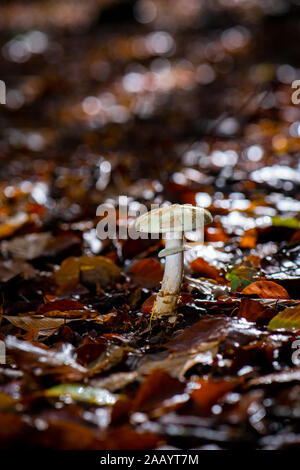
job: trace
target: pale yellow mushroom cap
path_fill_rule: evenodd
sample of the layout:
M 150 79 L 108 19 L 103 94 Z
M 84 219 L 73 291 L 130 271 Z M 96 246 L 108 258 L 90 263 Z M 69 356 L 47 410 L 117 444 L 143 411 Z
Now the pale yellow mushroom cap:
M 195 230 L 203 226 L 212 222 L 212 217 L 210 212 L 200 207 L 194 206 L 190 204 L 174 204 L 172 205 L 153 210 L 137 218 L 135 225 L 137 231 L 145 233 L 164 233 L 185 232 Z

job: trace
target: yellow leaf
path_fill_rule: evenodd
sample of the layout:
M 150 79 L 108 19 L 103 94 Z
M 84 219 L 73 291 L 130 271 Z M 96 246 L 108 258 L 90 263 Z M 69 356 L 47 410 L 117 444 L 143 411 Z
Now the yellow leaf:
M 300 330 L 300 304 L 295 307 L 289 307 L 285 309 L 274 317 L 273 317 L 268 326 L 269 331 L 270 330 L 284 329 L 289 330 Z

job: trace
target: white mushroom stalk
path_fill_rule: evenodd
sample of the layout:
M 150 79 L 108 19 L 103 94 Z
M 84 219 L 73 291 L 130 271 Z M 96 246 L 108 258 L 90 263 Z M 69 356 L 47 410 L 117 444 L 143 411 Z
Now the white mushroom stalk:
M 198 229 L 211 222 L 212 218 L 210 213 L 204 209 L 187 204 L 181 205 L 176 204 L 151 211 L 139 217 L 136 221 L 136 230 L 146 233 L 163 233 L 165 240 L 165 248 L 159 253 L 159 257 L 166 257 L 164 274 L 162 282 L 161 289 L 157 295 L 153 313 L 156 318 L 166 315 L 170 315 L 174 314 L 180 294 L 180 290 L 183 274 L 183 253 L 186 248 L 183 243 L 184 232 Z
M 154 316 L 160 316 L 173 313 L 176 307 L 178 301 L 180 290 L 183 274 L 183 253 L 184 249 L 183 242 L 183 232 L 174 235 L 178 237 L 173 239 L 169 233 L 164 243 L 166 248 L 159 253 L 159 257 L 166 256 L 164 273 L 161 288 L 156 298 L 154 309 Z

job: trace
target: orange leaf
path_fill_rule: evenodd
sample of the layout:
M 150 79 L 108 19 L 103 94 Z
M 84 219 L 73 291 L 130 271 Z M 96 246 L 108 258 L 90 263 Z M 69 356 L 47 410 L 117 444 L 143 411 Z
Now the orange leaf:
M 198 274 L 202 276 L 202 277 L 206 277 L 212 279 L 214 279 L 221 282 L 223 279 L 219 274 L 218 270 L 214 267 L 209 265 L 203 258 L 199 257 L 191 262 L 190 265 L 193 272 Z
M 227 393 L 235 388 L 238 383 L 237 379 L 228 381 L 224 380 L 210 380 L 201 378 L 196 381 L 200 386 L 200 388 L 194 390 L 191 395 L 192 399 L 206 412 L 208 412 L 214 403 L 223 396 Z
M 140 282 L 149 286 L 154 286 L 159 284 L 162 280 L 164 271 L 160 263 L 156 260 L 152 258 L 147 258 L 137 262 L 131 267 L 130 272 L 138 282 Z
M 246 295 L 256 295 L 260 298 L 273 299 L 290 299 L 288 292 L 280 285 L 274 282 L 262 280 L 263 281 L 257 281 L 249 285 L 243 289 L 242 293 Z
M 142 306 L 142 312 L 145 314 L 151 314 L 153 309 L 156 298 L 156 295 L 151 295 L 150 297 L 146 299 Z
M 225 242 L 228 240 L 228 236 L 225 232 L 222 227 L 208 227 L 206 228 L 205 229 L 205 240 L 208 242 L 216 242 L 220 241 Z
M 239 246 L 242 248 L 255 248 L 257 243 L 257 232 L 255 228 L 253 228 L 246 231 L 240 241 Z

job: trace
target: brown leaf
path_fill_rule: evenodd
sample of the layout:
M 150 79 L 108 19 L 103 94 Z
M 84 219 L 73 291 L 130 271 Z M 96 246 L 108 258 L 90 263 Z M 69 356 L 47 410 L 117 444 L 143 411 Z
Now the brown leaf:
M 32 279 L 35 275 L 35 271 L 33 267 L 29 264 L 24 261 L 20 260 L 9 260 L 0 262 L 0 282 L 5 283 L 13 279 L 19 275 L 22 275 L 26 279 Z
M 278 312 L 274 309 L 264 307 L 259 301 L 248 298 L 242 298 L 239 309 L 237 315 L 238 318 L 245 318 L 247 321 L 252 322 L 270 319 Z
M 219 275 L 219 271 L 214 267 L 210 265 L 209 264 L 209 263 L 202 258 L 198 257 L 190 263 L 191 269 L 200 276 L 205 277 L 212 279 L 214 279 L 220 282 L 224 281 L 224 279 Z
M 68 380 L 76 381 L 82 379 L 86 372 L 86 369 L 76 362 L 72 354 L 72 347 L 69 345 L 65 345 L 61 350 L 51 349 L 46 349 L 35 345 L 27 341 L 21 341 L 12 336 L 7 336 L 6 341 L 6 348 L 12 358 L 25 370 L 30 374 L 39 376 L 42 375 L 53 375 Z
M 171 351 L 176 353 L 186 351 L 192 347 L 196 347 L 202 343 L 210 341 L 220 340 L 224 334 L 230 326 L 230 319 L 223 317 L 207 317 L 202 319 L 190 327 L 185 329 L 182 333 L 176 336 L 169 341 L 165 346 Z
M 134 263 L 129 272 L 133 276 L 135 280 L 143 285 L 150 287 L 153 287 L 159 284 L 163 278 L 164 270 L 161 265 L 158 261 L 152 258 L 147 258 Z
M 133 408 L 138 411 L 145 412 L 152 412 L 152 415 L 158 416 L 163 413 L 168 412 L 177 408 L 187 401 L 189 397 L 185 390 L 186 386 L 184 383 L 173 377 L 163 370 L 158 369 L 152 371 L 148 376 L 139 389 L 133 404 Z
M 40 307 L 37 312 L 38 315 L 44 315 L 45 317 L 60 318 L 76 318 L 85 316 L 88 317 L 96 317 L 98 313 L 96 311 L 92 311 L 87 307 L 76 301 L 69 299 L 61 299 L 57 300 L 48 302 Z
M 289 295 L 283 287 L 276 283 L 272 281 L 267 281 L 263 280 L 261 281 L 257 281 L 249 285 L 243 289 L 242 294 L 249 295 L 256 295 L 260 298 L 271 299 L 290 299 Z
M 191 392 L 191 398 L 202 408 L 205 413 L 209 412 L 211 407 L 223 396 L 230 391 L 234 390 L 239 383 L 239 380 L 228 380 L 220 379 L 216 380 L 212 379 L 200 378 L 195 382 L 200 386 Z
M 167 354 L 160 354 L 156 355 L 150 360 L 144 360 L 137 369 L 138 374 L 143 375 L 147 374 L 158 368 L 167 372 L 171 375 L 178 378 L 183 378 L 186 372 L 196 364 L 203 364 L 207 365 L 211 364 L 218 350 L 219 341 L 212 341 L 210 342 L 203 342 L 191 348 L 185 348 L 184 350 L 166 355 Z
M 51 235 L 48 231 L 43 233 L 31 233 L 20 237 L 16 237 L 9 241 L 3 241 L 1 245 L 1 251 L 6 254 L 11 254 L 15 258 L 27 260 L 31 260 L 37 258 L 43 251 L 51 238 Z
M 163 439 L 153 433 L 149 432 L 138 432 L 126 425 L 116 428 L 108 432 L 105 436 L 101 441 L 101 446 L 97 447 L 104 450 L 143 450 L 152 449 L 157 447 L 163 443 Z
M 0 429 L 0 449 L 5 450 L 10 448 L 14 448 L 16 441 L 20 440 L 22 436 L 22 432 L 25 427 L 24 421 L 23 421 L 21 416 L 14 413 L 9 413 L 4 411 L 0 413 L 0 420 L 1 424 Z
M 144 314 L 149 315 L 152 313 L 156 299 L 156 294 L 153 294 L 145 300 L 145 301 L 142 305 L 141 309 Z
M 64 319 L 54 318 L 47 318 L 39 316 L 33 315 L 20 315 L 18 316 L 2 316 L 7 320 L 15 326 L 29 332 L 36 331 L 39 335 L 44 336 L 42 335 L 47 335 L 53 330 L 64 324 Z
M 117 280 L 120 275 L 121 270 L 110 259 L 100 256 L 91 257 L 86 255 L 79 258 L 71 257 L 65 259 L 61 265 L 60 269 L 54 274 L 55 281 L 60 287 L 69 284 L 76 284 L 79 280 L 81 270 L 86 277 L 90 274 L 94 281 L 100 284 L 101 287 L 106 287 L 113 284 Z

